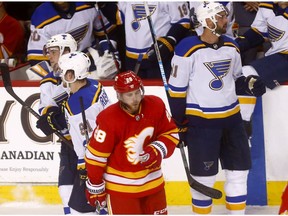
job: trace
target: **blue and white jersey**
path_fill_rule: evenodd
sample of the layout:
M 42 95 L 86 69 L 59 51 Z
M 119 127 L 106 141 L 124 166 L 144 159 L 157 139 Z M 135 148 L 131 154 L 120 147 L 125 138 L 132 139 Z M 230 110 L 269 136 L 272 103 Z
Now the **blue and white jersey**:
M 67 102 L 68 96 L 67 89 L 63 87 L 62 83 L 60 78 L 56 78 L 53 73 L 54 72 L 49 72 L 40 82 L 40 96 L 39 111 L 40 115 L 42 115 L 46 114 L 50 107 L 61 107 L 66 100 Z M 69 134 L 67 129 L 64 129 L 60 132 L 69 140 L 70 140 Z
M 139 1 L 133 2 L 119 1 L 118 5 L 120 10 L 122 14 L 125 27 L 126 43 L 126 56 L 133 59 L 137 59 L 139 54 L 144 54 L 144 59 L 148 59 L 146 53 L 153 43 L 149 26 L 146 18 L 146 14 L 145 10 L 144 3 Z M 161 37 L 166 36 L 172 25 L 177 23 L 183 26 L 188 29 L 190 26 L 187 3 L 183 2 L 153 2 L 149 1 L 148 4 L 149 10 L 151 14 L 151 18 L 153 25 L 155 31 L 156 37 Z M 185 13 L 181 10 L 185 7 Z
M 68 97 L 67 89 L 63 87 L 62 82 L 61 84 L 61 79 L 54 76 L 53 72 L 49 72 L 40 82 L 40 97 L 39 112 L 41 115 L 45 114 L 48 108 L 53 106 L 57 106 L 58 107 L 62 106 L 62 103 L 66 101 Z
M 70 33 L 77 42 L 78 46 L 78 51 L 83 51 L 85 52 L 88 47 L 90 47 L 96 43 L 95 39 L 94 34 L 98 37 L 104 37 L 104 32 L 101 25 L 100 21 L 97 17 L 97 13 L 95 7 L 92 5 L 87 4 L 83 2 L 70 2 L 71 6 L 68 13 L 62 13 L 56 10 L 52 2 L 46 2 L 39 5 L 34 12 L 31 18 L 31 27 L 30 25 L 31 34 L 28 43 L 28 61 L 38 61 L 47 60 L 47 57 L 43 56 L 43 47 L 50 38 L 55 35 L 63 33 Z M 111 25 L 103 15 L 103 20 L 107 31 L 108 32 L 116 25 Z
M 191 124 L 202 125 L 209 125 L 213 119 L 213 124 L 218 122 L 228 122 L 240 113 L 240 108 L 235 89 L 235 82 L 239 77 L 243 76 L 242 71 L 241 60 L 238 46 L 233 40 L 226 36 L 221 36 L 219 44 L 208 45 L 202 42 L 198 36 L 184 38 L 176 47 L 174 56 L 171 63 L 173 68 L 169 81 L 169 93 L 171 98 L 171 110 L 173 115 L 173 107 L 183 107 L 183 105 L 179 104 L 179 100 L 172 99 L 186 99 L 181 101 L 186 104 L 182 114 L 183 116 L 172 116 L 178 119 L 182 119 L 184 115 L 194 119 L 190 121 Z
M 65 108 L 66 118 L 68 122 L 68 127 L 69 131 L 74 147 L 74 149 L 78 157 L 78 165 L 82 163 L 84 164 L 84 160 L 86 141 L 85 131 L 84 128 L 80 102 L 80 97 L 82 97 L 84 106 L 87 125 L 88 133 L 89 138 L 96 126 L 96 119 L 99 113 L 104 109 L 110 105 L 111 103 L 104 89 L 102 84 L 95 80 L 87 79 L 87 84 L 76 92 L 70 95 L 66 104 Z
M 288 6 L 285 10 L 281 11 L 276 2 L 274 5 L 272 2 L 265 2 L 259 4 L 259 9 L 253 22 L 250 28 L 252 28 L 259 32 L 263 35 L 268 35 L 269 40 L 272 45 L 270 49 L 265 53 L 265 57 L 271 55 L 275 53 L 281 53 L 288 54 Z

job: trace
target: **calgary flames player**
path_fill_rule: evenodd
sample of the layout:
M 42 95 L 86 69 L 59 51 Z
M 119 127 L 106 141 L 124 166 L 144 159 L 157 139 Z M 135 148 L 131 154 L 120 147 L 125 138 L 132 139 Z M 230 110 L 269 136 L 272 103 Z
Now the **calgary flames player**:
M 167 111 L 163 102 L 160 98 L 150 95 L 144 95 L 144 88 L 141 80 L 133 71 L 128 71 L 119 74 L 115 77 L 114 88 L 117 94 L 118 102 L 108 107 L 99 114 L 96 120 L 97 127 L 94 131 L 87 148 L 85 157 L 88 179 L 86 183 L 87 188 L 86 195 L 90 205 L 102 208 L 106 207 L 106 201 L 109 214 L 167 214 L 167 207 L 163 174 L 161 170 L 161 165 L 162 159 L 170 157 L 179 141 L 179 138 L 176 125 Z

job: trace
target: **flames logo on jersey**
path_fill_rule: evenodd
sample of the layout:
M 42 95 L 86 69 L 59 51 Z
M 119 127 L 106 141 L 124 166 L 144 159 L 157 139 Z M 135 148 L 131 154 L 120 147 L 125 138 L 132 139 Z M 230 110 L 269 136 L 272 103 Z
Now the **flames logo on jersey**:
M 131 22 L 132 28 L 135 32 L 138 31 L 141 25 L 140 24 L 140 20 L 142 20 L 146 19 L 147 15 L 146 16 L 145 8 L 144 4 L 134 4 L 133 3 L 132 8 L 134 15 L 135 20 L 134 20 Z M 150 14 L 151 15 L 155 12 L 156 8 L 156 5 L 148 5 Z
M 210 81 L 209 83 L 209 87 L 213 90 L 217 91 L 222 89 L 223 87 L 223 79 L 228 73 L 230 69 L 231 63 L 231 59 L 227 59 L 227 60 L 216 61 L 212 62 L 207 62 L 203 63 L 205 66 L 211 73 L 215 78 Z
M 275 27 L 268 24 L 267 23 L 268 29 L 269 40 L 272 42 L 274 42 L 278 41 L 284 36 L 285 32 L 285 31 L 278 29 Z
M 138 135 L 136 134 L 135 136 L 131 137 L 124 141 L 124 146 L 127 150 L 126 151 L 127 160 L 133 164 L 134 165 L 138 164 L 140 160 L 139 159 L 139 155 L 143 150 L 143 145 L 146 139 L 149 139 L 152 135 L 154 131 L 154 128 L 152 127 L 148 127 L 141 131 Z

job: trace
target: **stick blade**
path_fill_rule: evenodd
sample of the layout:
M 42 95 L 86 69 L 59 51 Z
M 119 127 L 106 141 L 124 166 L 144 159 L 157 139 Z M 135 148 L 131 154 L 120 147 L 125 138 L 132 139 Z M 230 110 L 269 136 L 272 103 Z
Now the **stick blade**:
M 219 190 L 205 186 L 206 185 L 200 184 L 200 183 L 196 181 L 192 181 L 192 183 L 190 180 L 189 184 L 191 187 L 192 188 L 201 193 L 209 197 L 216 199 L 220 199 L 222 196 L 222 192 Z
M 3 63 L 1 63 L 0 66 L 1 73 L 3 81 L 5 88 L 9 86 L 10 87 L 12 86 L 11 83 L 9 68 L 7 64 Z

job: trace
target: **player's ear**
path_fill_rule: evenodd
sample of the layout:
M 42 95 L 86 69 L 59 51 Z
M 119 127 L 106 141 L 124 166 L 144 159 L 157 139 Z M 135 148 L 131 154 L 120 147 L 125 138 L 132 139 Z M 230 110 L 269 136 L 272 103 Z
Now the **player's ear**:
M 207 24 L 207 25 L 210 29 L 214 29 L 215 27 L 215 25 L 210 18 L 206 18 L 206 20 L 205 20 Z

